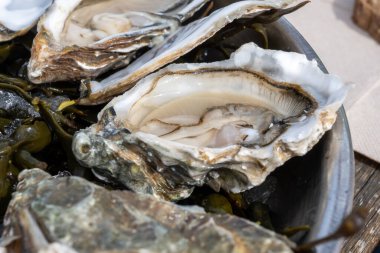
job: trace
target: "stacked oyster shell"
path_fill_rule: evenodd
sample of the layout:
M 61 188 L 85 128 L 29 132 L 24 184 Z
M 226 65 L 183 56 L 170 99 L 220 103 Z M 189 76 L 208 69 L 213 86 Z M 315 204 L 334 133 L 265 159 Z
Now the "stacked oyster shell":
M 207 41 L 229 24 L 237 20 L 246 19 L 252 20 L 256 18 L 263 18 L 267 16 L 279 17 L 300 7 L 304 4 L 295 5 L 295 1 L 290 0 L 270 1 L 254 1 L 238 1 L 225 7 L 215 11 L 205 18 L 195 21 L 185 26 L 180 27 L 176 32 L 162 43 L 156 46 L 137 59 L 127 67 L 99 81 L 91 80 L 90 82 L 86 81 L 84 89 L 86 96 L 80 99 L 78 103 L 86 105 L 102 103 L 131 88 L 140 79 L 174 61 Z
M 130 62 L 137 50 L 159 44 L 164 38 L 177 29 L 179 25 L 205 4 L 209 0 L 197 0 L 189 1 L 185 0 L 167 1 L 140 1 L 104 0 L 100 1 L 84 0 L 56 0 L 50 9 L 41 19 L 38 25 L 38 33 L 34 40 L 31 58 L 28 67 L 28 75 L 30 80 L 35 83 L 43 83 L 55 81 L 74 80 L 95 77 L 111 69 L 122 67 Z

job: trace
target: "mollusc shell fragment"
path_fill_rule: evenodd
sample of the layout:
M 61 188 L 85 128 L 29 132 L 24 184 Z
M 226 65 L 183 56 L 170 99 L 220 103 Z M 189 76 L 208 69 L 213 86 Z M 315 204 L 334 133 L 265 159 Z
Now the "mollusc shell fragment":
M 43 252 L 56 253 L 94 252 L 113 253 L 138 252 L 155 253 L 159 252 L 170 253 L 188 252 L 197 253 L 215 252 L 222 253 L 242 253 L 246 252 L 255 253 L 267 252 L 278 253 L 290 253 L 295 245 L 286 238 L 247 220 L 231 215 L 220 215 L 204 213 L 201 208 L 186 208 L 164 201 L 158 200 L 151 196 L 133 193 L 129 191 L 111 191 L 96 185 L 78 177 L 53 177 L 41 170 L 34 169 L 21 172 L 19 179 L 19 184 L 7 211 L 5 218 L 1 249 L 5 248 L 10 252 L 22 252 L 39 253 Z

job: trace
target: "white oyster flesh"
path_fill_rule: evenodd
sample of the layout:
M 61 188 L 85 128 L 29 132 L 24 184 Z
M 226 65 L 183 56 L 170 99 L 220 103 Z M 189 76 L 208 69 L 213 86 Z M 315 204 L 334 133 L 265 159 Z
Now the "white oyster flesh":
M 128 64 L 135 51 L 142 48 L 159 44 L 168 35 L 178 28 L 181 22 L 185 20 L 209 0 L 196 0 L 190 1 L 186 0 L 168 1 L 144 1 L 102 0 L 98 1 L 84 0 L 56 0 L 52 6 L 38 24 L 39 32 L 35 38 L 32 50 L 32 55 L 28 69 L 29 79 L 34 83 L 94 77 L 110 69 Z
M 10 40 L 17 36 L 24 34 L 31 28 L 33 27 L 40 17 L 45 11 L 52 3 L 52 0 L 2 0 L 0 3 L 0 42 Z
M 318 67 L 316 61 L 310 61 L 302 54 L 262 49 L 252 43 L 244 45 L 232 55 L 229 60 L 219 62 L 199 64 L 173 64 L 141 80 L 130 90 L 111 101 L 99 115 L 99 123 L 79 132 L 74 138 L 73 149 L 77 159 L 85 165 L 91 167 L 139 192 L 151 193 L 161 198 L 176 199 L 187 197 L 194 185 L 208 184 L 217 190 L 221 188 L 233 192 L 240 192 L 262 183 L 270 172 L 292 157 L 303 155 L 313 147 L 327 130 L 331 128 L 336 118 L 336 112 L 341 105 L 348 89 L 337 77 L 323 73 Z
M 288 6 L 292 6 L 298 1 L 294 0 L 258 1 L 239 1 L 229 5 L 212 13 L 206 17 L 179 28 L 174 34 L 166 39 L 162 44 L 158 45 L 140 57 L 135 61 L 125 68 L 100 81 L 91 81 L 88 85 L 88 94 L 86 98 L 81 99 L 80 103 L 85 104 L 97 104 L 109 100 L 115 95 L 122 93 L 130 88 L 140 79 L 179 58 L 206 41 L 227 25 L 235 20 L 243 18 L 252 18 L 264 14 L 269 11 L 280 10 Z

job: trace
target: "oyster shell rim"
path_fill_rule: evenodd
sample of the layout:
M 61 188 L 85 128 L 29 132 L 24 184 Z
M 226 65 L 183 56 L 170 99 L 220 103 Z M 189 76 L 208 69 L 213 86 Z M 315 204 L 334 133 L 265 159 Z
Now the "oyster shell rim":
M 198 184 L 203 184 L 209 172 L 219 168 L 228 168 L 234 173 L 241 174 L 240 179 L 242 183 L 224 190 L 235 192 L 240 192 L 251 188 L 263 182 L 268 174 L 292 157 L 303 155 L 317 143 L 325 132 L 331 128 L 336 118 L 336 111 L 341 104 L 347 91 L 344 83 L 336 76 L 324 74 L 318 67 L 316 61 L 308 60 L 305 55 L 295 53 L 261 49 L 253 43 L 247 43 L 235 52 L 229 60 L 210 63 L 190 64 L 172 64 L 155 73 L 151 74 L 143 79 L 134 87 L 122 95 L 113 99 L 98 116 L 102 126 L 95 125 L 82 131 L 94 136 L 93 138 L 102 138 L 101 127 L 107 128 L 107 135 L 112 128 L 120 128 L 126 135 L 120 143 L 117 149 L 123 153 L 123 143 L 135 145 L 145 144 L 144 150 L 154 150 L 163 164 L 167 167 L 186 164 L 186 172 Z M 117 114 L 129 112 L 131 105 L 148 91 L 152 89 L 152 81 L 163 73 L 168 73 L 184 69 L 189 69 L 193 71 L 204 68 L 204 66 L 222 67 L 228 69 L 236 66 L 242 69 L 261 71 L 267 76 L 279 81 L 302 84 L 303 89 L 317 99 L 318 107 L 315 113 L 297 123 L 293 124 L 270 144 L 257 149 L 237 145 L 233 145 L 221 148 L 196 147 L 166 140 L 154 135 L 140 132 L 132 133 L 122 123 L 123 119 L 119 120 Z M 111 109 L 115 116 L 108 127 L 107 120 L 103 120 L 102 113 Z M 265 64 L 262 60 L 254 61 L 256 55 L 261 58 L 270 57 Z M 296 63 L 289 68 L 289 59 Z M 331 86 L 329 92 L 325 93 L 327 86 Z M 176 198 L 185 196 L 180 194 L 172 197 Z M 243 57 L 244 61 L 239 61 L 237 57 Z M 79 150 L 74 144 L 73 150 Z M 160 195 L 161 191 L 152 194 Z M 270 59 L 275 60 L 275 66 Z M 94 163 L 91 167 L 98 167 Z M 116 167 L 111 170 L 118 171 Z M 298 73 L 303 73 L 302 77 Z

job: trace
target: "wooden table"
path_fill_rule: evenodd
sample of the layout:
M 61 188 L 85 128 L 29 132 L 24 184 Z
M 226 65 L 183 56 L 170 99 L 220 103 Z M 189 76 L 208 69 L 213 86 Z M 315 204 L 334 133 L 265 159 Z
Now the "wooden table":
M 354 236 L 345 241 L 342 251 L 342 253 L 372 253 L 373 251 L 380 242 L 380 164 L 379 164 L 368 159 L 359 154 L 355 154 L 355 167 L 356 171 L 354 203 L 352 207 L 366 206 L 369 210 L 369 215 L 364 229 Z

